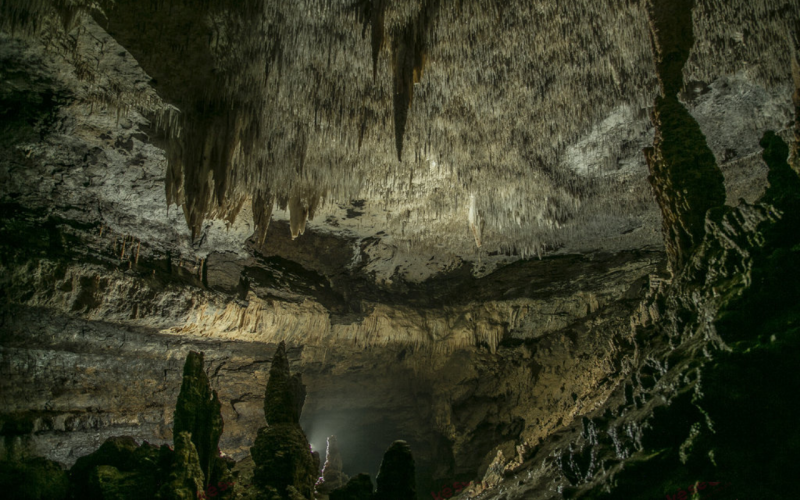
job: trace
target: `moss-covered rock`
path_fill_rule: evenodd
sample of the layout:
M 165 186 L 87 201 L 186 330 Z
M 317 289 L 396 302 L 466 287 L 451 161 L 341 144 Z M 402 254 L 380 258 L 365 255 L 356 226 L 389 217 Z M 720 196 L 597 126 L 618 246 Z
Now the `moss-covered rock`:
M 280 342 L 273 358 L 266 390 L 264 405 L 265 415 L 268 424 L 289 423 L 298 423 L 306 395 L 306 390 L 302 382 L 300 374 L 291 375 L 284 342 Z
M 219 481 L 222 477 L 215 477 L 212 473 L 215 468 L 214 464 L 219 456 L 219 440 L 223 430 L 223 420 L 221 414 L 221 405 L 216 392 L 211 389 L 209 380 L 204 370 L 204 354 L 192 351 L 188 355 L 184 366 L 182 383 L 175 410 L 174 417 L 173 434 L 177 435 L 183 432 L 188 432 L 197 451 L 204 479 L 204 485 L 213 484 Z
M 373 493 L 373 486 L 369 475 L 364 473 L 360 473 L 349 480 L 346 485 L 331 492 L 329 496 L 329 500 L 371 500 Z
M 285 351 L 285 344 L 281 342 L 273 358 L 265 398 L 265 414 L 269 426 L 259 430 L 255 443 L 251 450 L 251 455 L 255 464 L 254 475 L 254 485 L 263 495 L 286 499 L 290 498 L 289 485 L 299 494 L 307 498 L 311 498 L 319 470 L 319 460 L 313 456 L 307 439 L 298 422 L 305 398 L 305 389 L 298 374 L 292 377 Z
M 71 469 L 69 474 L 73 498 L 109 498 L 101 495 L 102 489 L 98 489 L 98 477 L 96 469 L 104 466 L 113 468 L 121 474 L 116 478 L 126 484 L 135 480 L 123 473 L 133 473 L 138 479 L 139 488 L 146 498 L 153 498 L 158 489 L 166 479 L 172 458 L 172 453 L 167 446 L 158 447 L 145 442 L 140 447 L 131 436 L 109 438 L 94 452 L 78 459 Z M 113 477 L 107 469 L 103 477 L 109 480 Z M 124 491 L 123 484 L 118 483 L 119 491 Z M 129 498 L 140 498 L 135 495 Z
M 0 493 L 2 497 L 17 500 L 63 500 L 68 498 L 69 481 L 67 474 L 57 462 L 38 457 L 18 462 L 0 461 Z
M 265 491 L 273 489 L 285 498 L 287 486 L 293 486 L 300 494 L 310 498 L 313 493 L 314 486 L 318 473 L 311 455 L 311 451 L 306 437 L 299 425 L 286 423 L 273 425 L 260 430 L 255 443 L 250 452 L 256 465 L 254 472 L 254 482 L 258 488 Z
M 86 498 L 101 500 L 150 500 L 153 496 L 151 478 L 148 474 L 143 474 L 135 471 L 129 472 L 123 472 L 112 466 L 102 465 L 94 468 L 90 474 L 88 484 L 89 493 Z
M 405 441 L 397 440 L 389 447 L 384 455 L 376 480 L 377 484 L 376 500 L 416 500 L 415 462 L 409 445 Z
M 204 476 L 201 468 L 197 451 L 191 439 L 191 435 L 186 432 L 181 432 L 174 438 L 175 452 L 172 468 L 168 483 L 161 487 L 156 498 L 160 500 L 189 500 L 198 498 L 198 492 L 204 492 Z
M 239 500 L 254 500 L 257 496 L 257 491 L 253 483 L 253 479 L 255 464 L 251 456 L 247 457 L 236 463 L 232 470 L 234 484 L 233 489 L 232 498 Z

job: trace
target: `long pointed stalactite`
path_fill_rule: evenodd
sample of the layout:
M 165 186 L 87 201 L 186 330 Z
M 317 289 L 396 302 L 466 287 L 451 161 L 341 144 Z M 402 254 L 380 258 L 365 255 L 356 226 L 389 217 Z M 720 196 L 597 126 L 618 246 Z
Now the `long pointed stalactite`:
M 116 87 L 99 80 L 94 88 L 100 105 L 139 110 L 153 121 L 154 137 L 168 152 L 167 201 L 179 205 L 195 238 L 206 230 L 210 219 L 231 223 L 249 203 L 258 239 L 263 239 L 278 199 L 300 199 L 310 221 L 313 206 L 326 216 L 351 200 L 364 200 L 383 222 L 382 231 L 409 248 L 433 250 L 443 237 L 455 253 L 533 255 L 579 240 L 587 222 L 624 234 L 636 225 L 630 216 L 653 218 L 658 209 L 645 189 L 645 164 L 639 152 L 649 141 L 650 128 L 642 110 L 652 104 L 657 85 L 652 69 L 646 3 L 605 1 L 574 4 L 486 0 L 468 2 L 385 0 L 279 2 L 275 0 L 185 2 L 177 0 L 149 2 L 119 0 L 114 2 L 5 0 L 3 25 L 34 31 L 58 24 L 63 36 L 47 40 L 53 46 L 88 43 L 81 20 L 88 12 L 124 46 L 152 79 L 152 92 L 120 97 Z M 674 16 L 681 42 L 668 48 L 666 24 L 655 38 L 656 51 L 666 51 L 658 70 L 668 101 L 681 85 L 681 67 L 704 72 L 702 53 L 687 61 L 692 22 L 729 26 L 761 9 L 736 0 L 729 15 L 715 0 L 702 0 L 700 18 L 677 3 L 651 18 L 656 25 Z M 771 84 L 776 79 L 775 62 L 765 56 L 781 27 L 747 26 L 746 60 Z M 636 124 L 624 147 L 582 144 L 619 116 Z M 672 101 L 656 112 L 665 119 L 686 116 Z M 796 9 L 783 0 L 758 0 L 790 16 Z M 92 79 L 95 61 L 76 61 L 75 71 Z M 468 216 L 472 208 L 482 216 L 478 241 Z M 713 50 L 716 58 L 726 57 L 716 40 L 704 40 L 703 50 Z M 298 236 L 305 216 L 274 212 L 276 217 L 294 219 Z M 686 226 L 672 239 L 688 245 L 693 230 Z M 610 192 L 624 194 L 622 203 L 606 203 L 601 195 Z M 648 244 L 661 244 L 648 230 Z M 150 100 L 163 99 L 163 106 L 149 106 Z
M 435 23 L 439 8 L 439 0 L 429 0 L 423 4 L 417 16 L 401 28 L 394 30 L 391 35 L 392 39 L 391 62 L 394 86 L 393 106 L 394 110 L 395 141 L 396 145 L 398 160 L 402 161 L 403 142 L 408 114 L 413 101 L 414 85 L 421 82 L 428 56 L 430 40 Z

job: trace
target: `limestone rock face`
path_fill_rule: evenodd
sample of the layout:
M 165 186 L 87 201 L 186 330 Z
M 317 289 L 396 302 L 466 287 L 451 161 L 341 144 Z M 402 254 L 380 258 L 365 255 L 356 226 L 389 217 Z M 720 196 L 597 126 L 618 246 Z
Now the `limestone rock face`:
M 305 390 L 299 374 L 291 375 L 285 346 L 281 341 L 273 357 L 265 398 L 265 414 L 269 425 L 259 430 L 251 454 L 256 466 L 253 475 L 253 482 L 264 494 L 282 499 L 294 500 L 294 496 L 299 495 L 304 498 L 311 498 L 318 475 L 319 461 L 314 459 L 307 438 L 299 424 L 299 419 L 305 398 Z
M 320 479 L 316 484 L 316 491 L 322 494 L 329 493 L 335 489 L 343 487 L 348 480 L 348 476 L 343 473 L 342 469 L 343 465 L 336 438 L 334 435 L 327 438 L 326 459 L 322 471 L 322 475 Z
M 375 495 L 376 500 L 414 500 L 416 496 L 416 482 L 415 465 L 410 446 L 405 441 L 397 440 L 387 449 L 376 478 L 377 488 Z
M 173 435 L 178 435 L 184 432 L 188 433 L 196 450 L 201 468 L 203 472 L 204 484 L 212 483 L 217 478 L 213 477 L 214 465 L 219 456 L 219 441 L 223 431 L 223 421 L 220 411 L 221 405 L 216 391 L 211 390 L 208 378 L 204 370 L 204 354 L 190 351 L 184 365 L 182 382 L 175 409 L 173 429 Z
M 781 478 L 793 476 L 796 436 L 791 417 L 797 327 L 797 206 L 784 195 L 798 189 L 781 165 L 786 154 L 777 139 L 794 137 L 792 165 L 800 172 L 797 138 L 800 134 L 800 4 L 795 0 L 579 0 L 574 2 L 393 0 L 144 2 L 140 0 L 0 0 L 0 367 L 0 457 L 23 461 L 40 454 L 69 466 L 119 434 L 161 445 L 171 441 L 184 359 L 190 351 L 203 352 L 209 383 L 218 391 L 225 428 L 218 448 L 241 461 L 260 438 L 259 471 L 269 481 L 294 481 L 275 495 L 307 497 L 319 466 L 296 422 L 318 450 L 336 433 L 347 473 L 375 469 L 389 439 L 404 439 L 413 449 L 420 497 L 456 480 L 480 479 L 501 448 L 503 480 L 481 498 L 552 498 L 557 490 L 587 498 L 615 483 L 622 497 L 661 496 L 672 478 L 691 482 L 726 476 L 743 497 L 794 498 Z M 82 495 L 90 486 L 126 496 L 139 478 L 125 460 L 140 464 L 154 453 L 120 444 L 117 458 L 76 465 Z M 292 372 L 302 371 L 309 396 L 303 409 L 300 379 L 275 377 L 277 405 L 263 408 L 271 357 L 282 340 Z M 299 464 L 281 480 L 268 474 L 279 458 Z M 228 469 L 216 460 L 203 469 L 208 487 Z M 758 451 L 758 445 L 778 442 L 785 454 Z M 196 483 L 176 485 L 187 496 Z M 48 466 L 43 475 L 63 477 Z M 240 493 L 264 498 L 263 490 Z

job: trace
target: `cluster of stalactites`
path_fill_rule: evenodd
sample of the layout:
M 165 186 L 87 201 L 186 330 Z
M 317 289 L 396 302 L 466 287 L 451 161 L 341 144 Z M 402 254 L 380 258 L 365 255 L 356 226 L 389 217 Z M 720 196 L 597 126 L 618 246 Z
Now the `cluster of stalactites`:
M 566 149 L 616 108 L 649 109 L 657 91 L 646 4 L 640 2 L 594 1 L 567 2 L 398 0 L 207 1 L 198 8 L 181 1 L 142 2 L 118 0 L 105 13 L 117 34 L 149 29 L 159 35 L 125 38 L 146 40 L 134 55 L 149 74 L 163 73 L 157 84 L 159 93 L 182 110 L 158 120 L 170 129 L 167 201 L 181 205 L 195 236 L 209 217 L 233 220 L 245 202 L 252 204 L 259 241 L 264 239 L 274 205 L 290 207 L 292 237 L 302 235 L 307 220 L 326 206 L 360 198 L 386 211 L 385 231 L 396 239 L 421 248 L 475 249 L 533 254 L 579 237 L 582 228 L 643 210 L 641 197 L 626 195 L 642 187 L 630 178 L 600 175 L 592 171 L 577 174 L 562 163 Z M 767 50 L 767 41 L 789 25 L 768 13 L 782 9 L 796 13 L 798 6 L 787 0 L 734 1 L 699 0 L 691 18 L 696 25 L 714 24 L 713 32 L 731 32 L 744 19 L 748 24 L 743 59 L 755 65 L 761 78 L 774 82 L 779 66 L 785 71 L 785 52 Z M 701 35 L 687 64 L 693 74 L 709 73 L 708 52 L 715 60 L 724 56 L 712 37 Z M 175 50 L 186 50 L 178 60 L 162 57 L 172 48 L 155 41 L 174 39 Z M 619 204 L 601 202 L 606 194 L 619 192 Z M 193 30 L 184 30 L 188 18 L 195 19 Z M 21 1 L 6 0 L 3 5 L 23 5 Z

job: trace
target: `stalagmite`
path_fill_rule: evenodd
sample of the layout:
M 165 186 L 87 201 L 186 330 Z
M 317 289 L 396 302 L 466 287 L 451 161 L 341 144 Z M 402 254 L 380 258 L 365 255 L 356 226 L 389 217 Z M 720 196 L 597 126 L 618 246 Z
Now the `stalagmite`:
M 187 357 L 183 371 L 183 379 L 174 414 L 173 434 L 178 435 L 185 432 L 189 435 L 196 450 L 203 475 L 204 485 L 210 483 L 219 478 L 213 477 L 214 465 L 219 456 L 219 440 L 223 430 L 223 423 L 221 413 L 221 405 L 216 392 L 210 388 L 209 380 L 204 370 L 204 354 L 191 351 Z
M 335 436 L 331 436 L 327 438 L 326 460 L 322 472 L 322 476 L 316 484 L 316 491 L 321 494 L 328 494 L 334 490 L 343 487 L 349 478 L 342 471 L 343 464 L 341 456 L 339 452 L 337 441 Z
M 292 499 L 289 486 L 305 498 L 311 498 L 318 471 L 318 464 L 313 459 L 307 439 L 299 424 L 300 415 L 305 399 L 305 389 L 299 374 L 291 375 L 285 348 L 285 344 L 281 341 L 273 357 L 265 395 L 265 415 L 268 426 L 259 430 L 251 454 L 256 465 L 254 473 L 254 483 L 261 492 L 268 495 L 276 495 L 282 499 Z
M 387 450 L 381 463 L 380 469 L 376 478 L 377 488 L 375 495 L 375 500 L 416 500 L 416 492 L 415 462 L 409 445 L 405 441 L 397 440 Z

